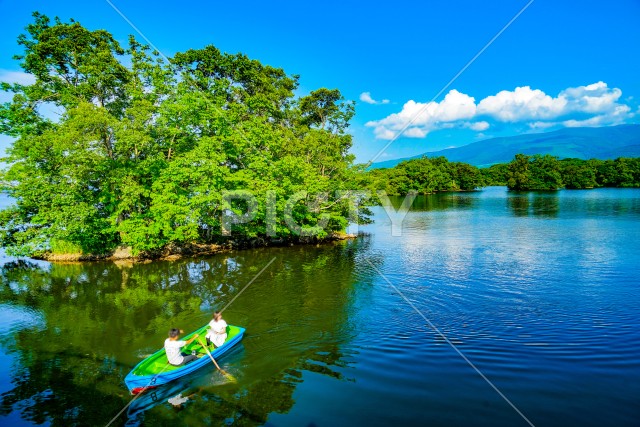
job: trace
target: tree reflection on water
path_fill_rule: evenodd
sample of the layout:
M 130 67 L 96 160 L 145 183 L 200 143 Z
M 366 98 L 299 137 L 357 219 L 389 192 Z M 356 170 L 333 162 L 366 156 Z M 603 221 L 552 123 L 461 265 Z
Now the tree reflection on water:
M 12 360 L 9 389 L 0 396 L 0 413 L 4 416 L 19 414 L 24 423 L 62 425 L 104 425 L 131 399 L 122 379 L 136 363 L 162 345 L 167 329 L 175 326 L 189 331 L 208 322 L 211 310 L 224 306 L 275 255 L 276 261 L 233 304 L 224 314 L 227 322 L 248 328 L 242 346 L 221 360 L 222 366 L 240 379 L 238 385 L 224 383 L 215 371 L 206 368 L 164 389 L 155 390 L 156 401 L 149 395 L 140 397 L 129 410 L 129 424 L 207 423 L 216 424 L 238 420 L 245 424 L 264 424 L 271 412 L 288 412 L 294 403 L 293 393 L 305 370 L 344 379 L 339 369 L 348 365 L 340 345 L 352 336 L 349 320 L 355 280 L 354 267 L 359 246 L 367 244 L 365 240 L 318 247 L 277 248 L 248 251 L 199 259 L 146 263 L 96 263 L 43 265 L 24 260 L 13 260 L 0 267 L 0 303 L 11 306 L 15 311 L 41 318 L 40 322 L 19 322 L 1 332 L 1 348 Z M 175 407 L 166 401 L 179 394 L 188 399 Z

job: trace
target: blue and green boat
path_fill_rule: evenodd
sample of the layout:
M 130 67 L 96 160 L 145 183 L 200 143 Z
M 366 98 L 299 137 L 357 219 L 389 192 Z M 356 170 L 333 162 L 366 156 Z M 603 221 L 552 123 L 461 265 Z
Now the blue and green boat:
M 169 364 L 166 355 L 164 348 L 159 350 L 142 361 L 133 368 L 125 378 L 125 382 L 129 390 L 133 394 L 137 394 L 147 389 L 156 387 L 170 382 L 195 371 L 206 365 L 211 363 L 211 359 L 207 356 L 206 351 L 199 342 L 196 340 L 184 347 L 183 351 L 188 352 L 196 351 L 200 358 L 183 366 L 176 366 Z M 216 360 L 237 344 L 242 339 L 245 329 L 239 326 L 227 325 L 227 339 L 220 347 L 210 350 L 212 355 Z M 203 327 L 185 336 L 182 340 L 188 340 L 196 334 L 199 334 L 203 340 L 208 328 L 204 325 Z

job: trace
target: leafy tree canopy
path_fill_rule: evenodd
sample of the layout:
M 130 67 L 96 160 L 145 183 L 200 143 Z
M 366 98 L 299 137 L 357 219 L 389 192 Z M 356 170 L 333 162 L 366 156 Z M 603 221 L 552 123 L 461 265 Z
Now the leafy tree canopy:
M 300 226 L 316 228 L 318 238 L 346 227 L 351 201 L 335 194 L 353 187 L 358 172 L 348 151 L 352 142 L 347 129 L 354 112 L 353 103 L 345 101 L 339 90 L 322 88 L 297 99 L 298 77 L 239 54 L 221 53 L 214 45 L 179 53 L 168 63 L 131 36 L 125 49 L 106 30 L 89 30 L 76 21 L 64 22 L 34 12 L 34 20 L 17 39 L 24 52 L 16 57 L 24 71 L 36 79 L 32 85 L 2 83 L 2 89 L 13 93 L 12 101 L 0 106 L 0 131 L 16 138 L 4 161 L 9 166 L 0 172 L 1 187 L 16 200 L 15 206 L 0 213 L 0 244 L 15 254 L 32 255 L 52 249 L 55 241 L 59 247 L 79 247 L 84 253 L 106 254 L 119 245 L 131 246 L 135 252 L 152 252 L 172 244 L 191 242 L 218 242 L 229 238 L 222 235 L 220 217 L 225 210 L 240 211 L 243 203 L 225 198 L 226 191 L 247 190 L 257 197 L 255 220 L 235 228 L 236 235 L 249 238 L 267 235 L 266 193 L 274 193 L 278 215 L 275 238 L 295 238 L 282 215 L 287 198 L 304 191 L 293 209 L 295 219 Z M 44 108 L 55 111 L 60 116 L 56 121 L 42 114 Z M 318 207 L 312 203 L 316 194 L 327 194 Z M 325 228 L 316 227 L 323 218 L 329 219 Z
M 370 188 L 374 190 L 382 190 L 391 195 L 404 195 L 410 192 L 416 192 L 420 194 L 428 194 L 445 191 L 470 191 L 484 186 L 485 180 L 479 168 L 468 164 L 457 162 L 450 162 L 444 157 L 431 158 L 423 157 L 422 158 L 403 161 L 393 168 L 389 169 L 375 169 L 368 172 Z

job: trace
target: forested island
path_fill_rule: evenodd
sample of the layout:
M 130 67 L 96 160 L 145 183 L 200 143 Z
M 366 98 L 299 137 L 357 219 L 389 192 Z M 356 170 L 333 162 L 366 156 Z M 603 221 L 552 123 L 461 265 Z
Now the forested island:
M 355 109 L 352 102 L 345 101 L 339 90 L 320 88 L 303 97 L 294 96 L 299 77 L 239 54 L 222 53 L 213 46 L 178 53 L 168 61 L 130 36 L 126 49 L 106 30 L 90 31 L 76 21 L 65 22 L 35 13 L 34 20 L 17 39 L 24 52 L 16 58 L 25 72 L 33 76 L 34 84 L 2 83 L 2 90 L 13 93 L 13 101 L 0 106 L 0 132 L 16 138 L 3 162 L 8 165 L 0 174 L 2 189 L 17 203 L 0 213 L 0 243 L 10 254 L 38 256 L 49 252 L 107 254 L 122 246 L 135 253 L 153 254 L 171 245 L 222 243 L 232 240 L 268 237 L 275 242 L 312 235 L 320 240 L 345 229 L 353 209 L 351 199 L 342 192 L 352 187 L 360 168 L 353 165 L 352 137 L 346 132 Z M 234 236 L 225 236 L 222 213 L 237 212 L 228 225 Z M 251 204 L 251 221 L 239 221 Z
M 379 190 L 391 195 L 475 190 L 490 185 L 505 185 L 514 190 L 555 190 L 561 188 L 640 187 L 640 159 L 582 160 L 518 154 L 512 162 L 481 169 L 469 164 L 428 157 L 402 162 L 393 168 L 366 170 L 365 165 L 355 165 L 348 128 L 355 111 L 353 102 L 346 101 L 338 89 L 319 88 L 304 96 L 295 96 L 299 77 L 239 54 L 223 53 L 213 46 L 181 52 L 168 60 L 130 36 L 127 48 L 121 46 L 107 30 L 90 31 L 75 21 L 65 22 L 34 13 L 34 21 L 17 40 L 24 52 L 16 58 L 25 72 L 33 76 L 33 84 L 2 83 L 1 89 L 13 94 L 12 101 L 0 106 L 0 132 L 15 138 L 0 172 L 0 189 L 16 202 L 0 212 L 0 244 L 9 254 L 47 258 L 54 254 L 83 254 L 101 258 L 126 247 L 125 256 L 157 257 L 167 253 L 168 248 L 208 248 L 223 245 L 263 245 L 327 240 L 342 235 L 350 221 L 370 222 L 367 206 L 377 202 Z
M 450 162 L 444 157 L 426 157 L 404 161 L 390 169 L 372 169 L 362 183 L 375 190 L 383 190 L 392 195 L 403 195 L 413 191 L 424 194 L 446 191 L 470 191 L 487 186 L 506 186 L 511 190 L 527 191 L 532 190 L 585 189 L 601 187 L 640 187 L 640 158 L 618 158 L 614 160 L 600 160 L 562 159 L 549 155 L 532 155 L 518 154 L 510 163 L 497 164 L 487 168 L 479 168 L 465 163 Z

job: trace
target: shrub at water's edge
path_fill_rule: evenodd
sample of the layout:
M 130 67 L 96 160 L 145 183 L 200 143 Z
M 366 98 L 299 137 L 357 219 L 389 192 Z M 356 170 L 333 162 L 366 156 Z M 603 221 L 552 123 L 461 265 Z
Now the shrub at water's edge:
M 65 22 L 34 13 L 34 21 L 17 40 L 24 53 L 17 58 L 24 71 L 34 77 L 34 84 L 2 84 L 2 89 L 13 94 L 12 102 L 0 106 L 0 132 L 16 138 L 3 162 L 8 165 L 0 174 L 0 184 L 16 204 L 0 212 L 0 245 L 15 255 L 60 254 L 67 251 L 89 254 L 111 254 L 118 247 L 130 247 L 133 254 L 156 253 L 169 246 L 181 246 L 193 243 L 223 245 L 231 240 L 256 241 L 266 238 L 278 242 L 298 239 L 291 222 L 314 232 L 313 239 L 323 239 L 345 230 L 352 211 L 352 201 L 338 195 L 352 187 L 359 171 L 348 151 L 353 143 L 347 129 L 355 110 L 352 102 L 345 101 L 339 91 L 321 88 L 301 98 L 294 95 L 299 78 L 240 54 L 226 54 L 211 46 L 176 54 L 169 64 L 131 37 L 125 49 L 105 30 L 90 31 L 75 21 Z M 223 212 L 245 212 L 247 198 L 225 196 L 240 189 L 256 196 L 252 222 L 232 225 L 234 236 L 224 236 Z M 39 106 L 54 107 L 60 115 L 57 122 L 41 114 Z M 289 224 L 282 214 L 286 207 L 291 214 Z M 327 195 L 317 203 L 314 195 Z M 284 206 L 295 196 L 293 206 Z

